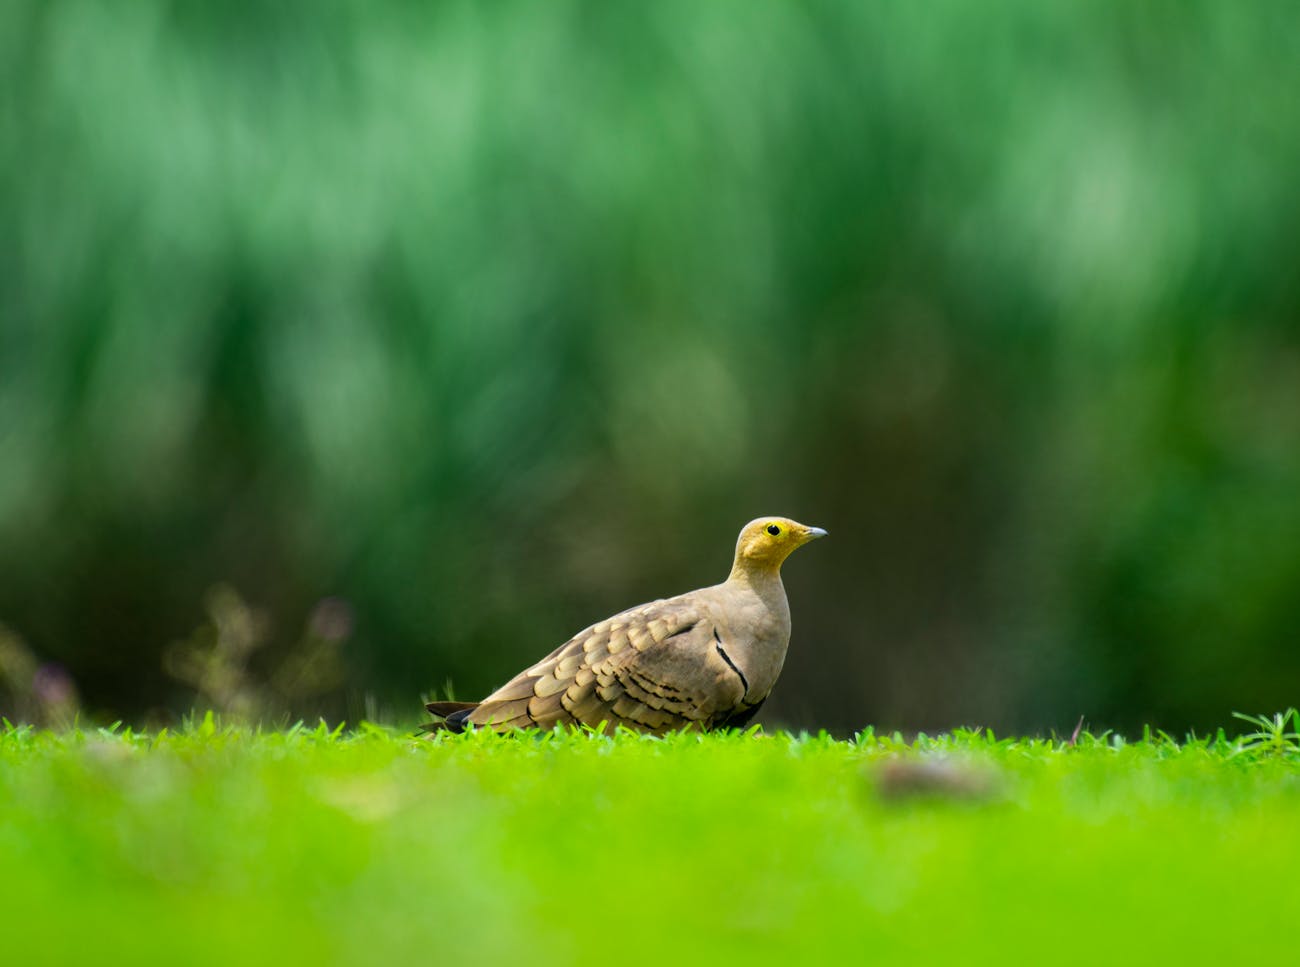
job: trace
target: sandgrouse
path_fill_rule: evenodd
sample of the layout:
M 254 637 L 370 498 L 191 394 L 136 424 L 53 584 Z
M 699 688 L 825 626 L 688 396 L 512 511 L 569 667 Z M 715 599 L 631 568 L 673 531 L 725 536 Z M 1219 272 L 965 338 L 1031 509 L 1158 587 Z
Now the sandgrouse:
M 762 517 L 748 523 L 738 537 L 732 571 L 724 583 L 635 607 L 588 627 L 478 703 L 433 702 L 426 708 L 441 720 L 428 728 L 463 732 L 467 726 L 484 726 L 498 731 L 534 727 L 548 729 L 558 724 L 582 724 L 613 732 L 618 726 L 655 734 L 681 729 L 712 729 L 746 725 L 767 698 L 782 668 L 791 630 L 789 608 L 779 569 L 792 550 L 827 533 L 782 517 Z

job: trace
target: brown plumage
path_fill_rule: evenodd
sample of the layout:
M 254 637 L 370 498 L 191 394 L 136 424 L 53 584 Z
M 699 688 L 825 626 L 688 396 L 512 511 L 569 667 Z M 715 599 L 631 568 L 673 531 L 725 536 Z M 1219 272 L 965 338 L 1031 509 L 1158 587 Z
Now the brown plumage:
M 619 726 L 657 734 L 682 728 L 709 729 L 747 724 L 767 697 L 782 667 L 790 635 L 790 613 L 780 574 L 781 563 L 796 548 L 826 533 L 781 517 L 763 517 L 746 524 L 738 539 L 732 571 L 724 583 L 632 608 L 588 627 L 478 703 L 434 702 L 426 707 L 443 721 L 429 727 L 463 731 L 468 724 L 502 731 L 533 727 L 547 729 L 557 724 L 583 724 L 612 732 Z

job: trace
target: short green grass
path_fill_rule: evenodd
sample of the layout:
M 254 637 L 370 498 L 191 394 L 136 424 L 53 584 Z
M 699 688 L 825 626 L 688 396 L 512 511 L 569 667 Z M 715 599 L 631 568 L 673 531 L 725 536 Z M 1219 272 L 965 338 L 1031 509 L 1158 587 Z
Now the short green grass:
M 486 733 L 421 740 L 388 728 L 256 730 L 220 726 L 209 717 L 179 732 L 0 730 L 0 961 L 8 964 L 388 964 L 517 962 L 529 964 L 748 963 L 1293 963 L 1300 921 L 1300 764 L 1294 716 L 1258 719 L 1255 737 L 1174 740 L 1158 732 L 1136 741 L 1084 734 L 1076 742 L 999 738 L 978 731 L 904 740 L 867 733 L 852 740 L 753 732 L 657 739 L 562 732 L 504 738 Z

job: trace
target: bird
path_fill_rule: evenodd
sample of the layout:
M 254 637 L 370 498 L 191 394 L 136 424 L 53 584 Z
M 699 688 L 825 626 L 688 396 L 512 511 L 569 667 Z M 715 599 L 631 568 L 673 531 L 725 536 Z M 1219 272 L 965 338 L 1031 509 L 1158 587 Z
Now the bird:
M 587 627 L 479 702 L 430 702 L 425 707 L 439 720 L 424 727 L 428 731 L 463 732 L 474 726 L 502 732 L 531 728 L 550 729 L 558 725 L 586 726 L 612 735 L 619 727 L 655 735 L 682 730 L 705 731 L 746 726 L 769 696 L 783 665 L 791 632 L 790 610 L 779 570 L 790 552 L 828 532 L 775 516 L 758 518 L 744 525 L 737 540 L 731 573 L 722 583 L 633 607 Z

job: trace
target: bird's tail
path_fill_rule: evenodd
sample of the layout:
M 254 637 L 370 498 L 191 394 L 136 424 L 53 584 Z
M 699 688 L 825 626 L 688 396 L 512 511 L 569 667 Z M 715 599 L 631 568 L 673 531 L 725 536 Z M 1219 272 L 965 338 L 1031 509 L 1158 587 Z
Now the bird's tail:
M 472 703 L 447 701 L 426 703 L 426 709 L 439 720 L 421 726 L 422 731 L 429 732 L 448 731 L 459 733 L 465 731 L 467 717 L 478 707 L 478 703 Z

